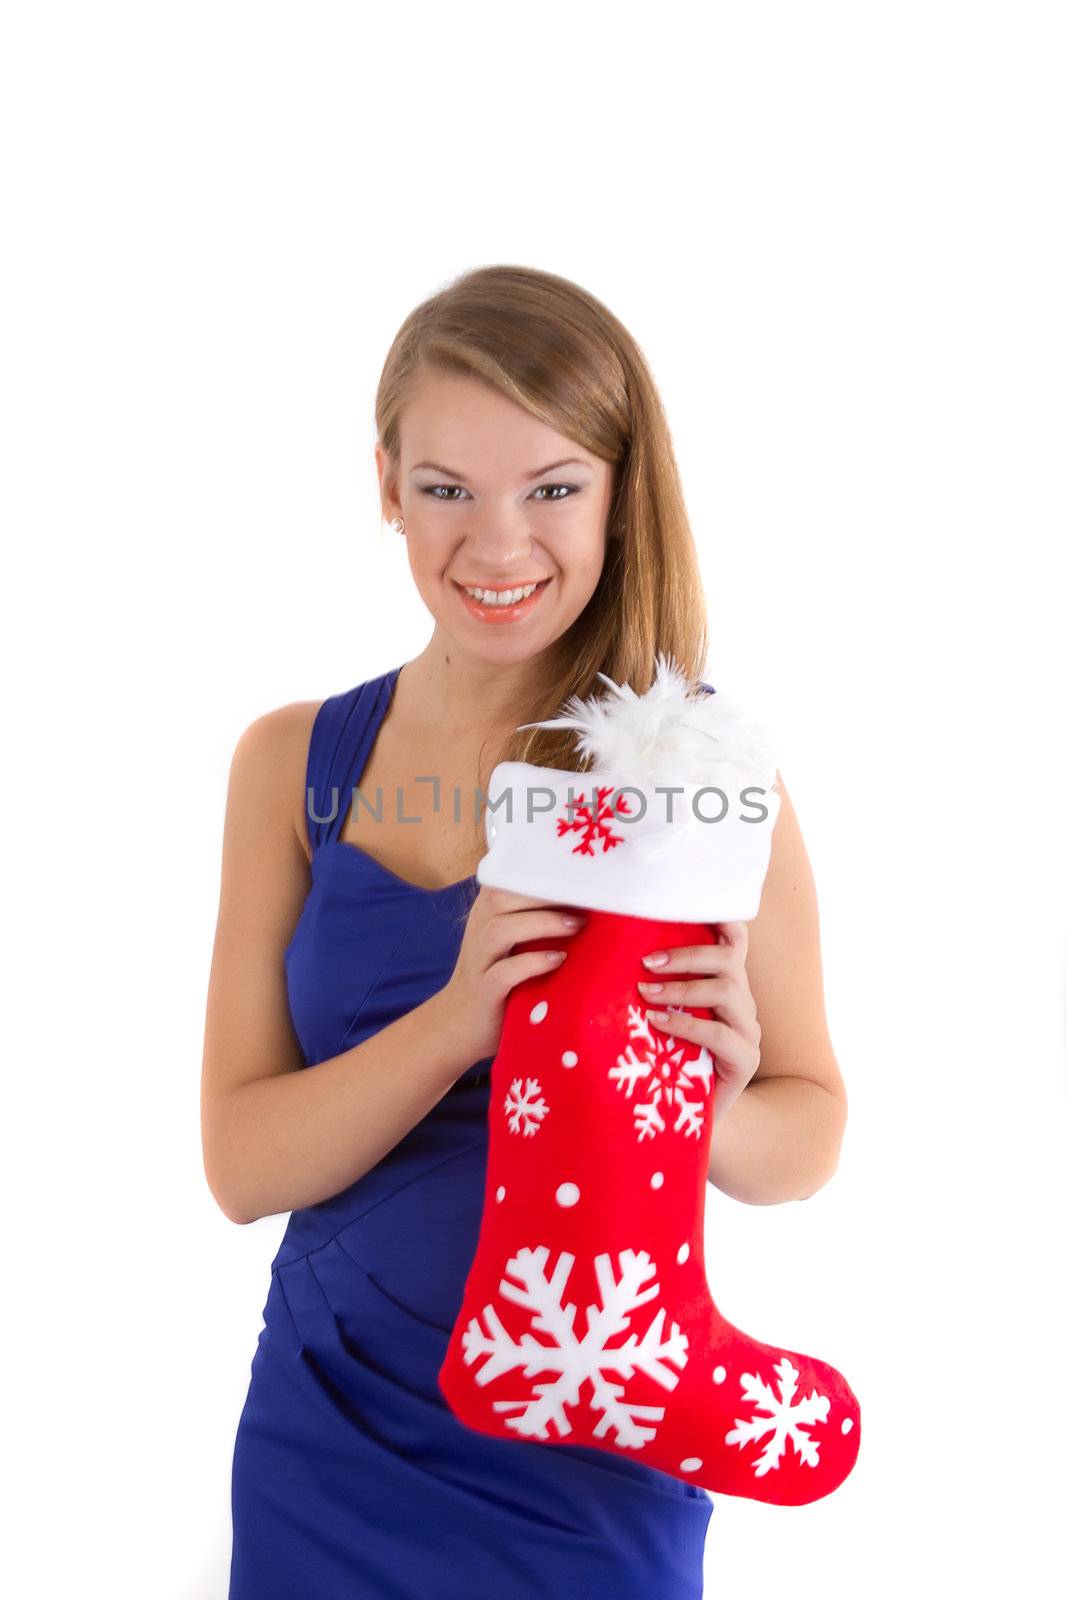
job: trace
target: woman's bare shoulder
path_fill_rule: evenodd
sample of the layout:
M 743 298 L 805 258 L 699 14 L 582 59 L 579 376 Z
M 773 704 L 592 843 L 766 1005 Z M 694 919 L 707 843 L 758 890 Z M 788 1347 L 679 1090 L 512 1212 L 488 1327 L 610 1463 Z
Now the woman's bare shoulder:
M 228 803 L 235 814 L 288 819 L 305 853 L 309 854 L 304 823 L 305 783 L 312 730 L 322 699 L 292 701 L 258 715 L 244 727 L 236 742 L 230 768 Z

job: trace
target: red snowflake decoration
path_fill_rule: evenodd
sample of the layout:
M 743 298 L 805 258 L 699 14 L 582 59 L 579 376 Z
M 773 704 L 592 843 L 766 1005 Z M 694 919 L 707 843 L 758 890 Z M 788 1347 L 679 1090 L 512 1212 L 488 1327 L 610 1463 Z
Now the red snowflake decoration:
M 607 797 L 614 791 L 612 787 L 594 789 L 595 800 L 587 803 L 584 794 L 578 796 L 575 803 L 573 821 L 560 817 L 556 819 L 557 838 L 574 831 L 580 835 L 578 842 L 572 847 L 572 853 L 595 855 L 598 840 L 603 854 L 624 840 L 624 835 L 612 831 L 609 819 L 617 815 L 630 816 L 631 808 L 623 796 L 613 808 Z

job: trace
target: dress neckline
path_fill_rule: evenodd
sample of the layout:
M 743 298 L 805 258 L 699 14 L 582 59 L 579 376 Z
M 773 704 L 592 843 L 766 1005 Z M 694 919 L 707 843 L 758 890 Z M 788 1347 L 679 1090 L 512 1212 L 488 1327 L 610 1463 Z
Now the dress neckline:
M 448 884 L 432 887 L 417 884 L 397 873 L 373 856 L 357 843 L 343 839 L 338 835 L 322 844 L 316 854 L 320 855 L 332 846 L 363 860 L 395 884 L 417 894 L 428 896 L 440 896 L 458 891 L 477 881 L 476 873 Z M 370 760 L 380 727 L 393 700 L 396 682 L 405 662 L 383 674 L 385 692 L 376 710 L 370 745 L 360 771 L 354 779 L 351 788 L 358 787 Z M 348 807 L 342 821 L 342 827 L 347 819 Z

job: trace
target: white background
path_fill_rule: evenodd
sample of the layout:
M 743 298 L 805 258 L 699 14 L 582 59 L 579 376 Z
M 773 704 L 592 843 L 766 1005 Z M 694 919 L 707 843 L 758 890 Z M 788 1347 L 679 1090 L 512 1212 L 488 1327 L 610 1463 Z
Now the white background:
M 12 1594 L 221 1600 L 227 1588 L 231 1449 L 283 1216 L 236 1228 L 210 1198 L 199 1149 L 199 1069 L 228 763 L 240 731 L 270 707 L 341 691 L 418 653 L 430 632 L 398 539 L 381 525 L 372 458 L 374 389 L 389 342 L 410 308 L 468 266 L 507 261 L 563 273 L 602 298 L 635 333 L 663 390 L 700 551 L 713 635 L 705 676 L 771 723 L 819 884 L 829 1017 L 852 1108 L 838 1175 L 807 1204 L 751 1208 L 708 1190 L 709 1280 L 722 1313 L 758 1338 L 817 1354 L 841 1368 L 864 1408 L 861 1458 L 839 1491 L 803 1509 L 716 1496 L 706 1553 L 708 1595 L 830 1597 L 1060 1592 L 1064 1469 L 1064 949 L 1062 553 L 1065 528 L 1064 47 L 1059 6 L 1027 4 L 494 5 L 38 4 L 6 10 L 0 40 L 6 713 L 6 1280 L 4 1433 Z

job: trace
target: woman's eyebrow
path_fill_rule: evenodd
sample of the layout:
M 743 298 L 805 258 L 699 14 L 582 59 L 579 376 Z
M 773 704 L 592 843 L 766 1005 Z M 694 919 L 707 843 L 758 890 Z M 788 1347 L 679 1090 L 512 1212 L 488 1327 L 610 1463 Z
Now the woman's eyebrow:
M 581 459 L 572 457 L 563 459 L 549 464 L 524 475 L 527 481 L 532 480 L 565 465 L 574 464 L 581 466 L 590 466 L 588 462 Z M 433 461 L 420 461 L 411 468 L 411 473 L 423 468 L 436 471 L 446 476 L 454 478 L 462 482 L 466 481 L 461 473 Z

